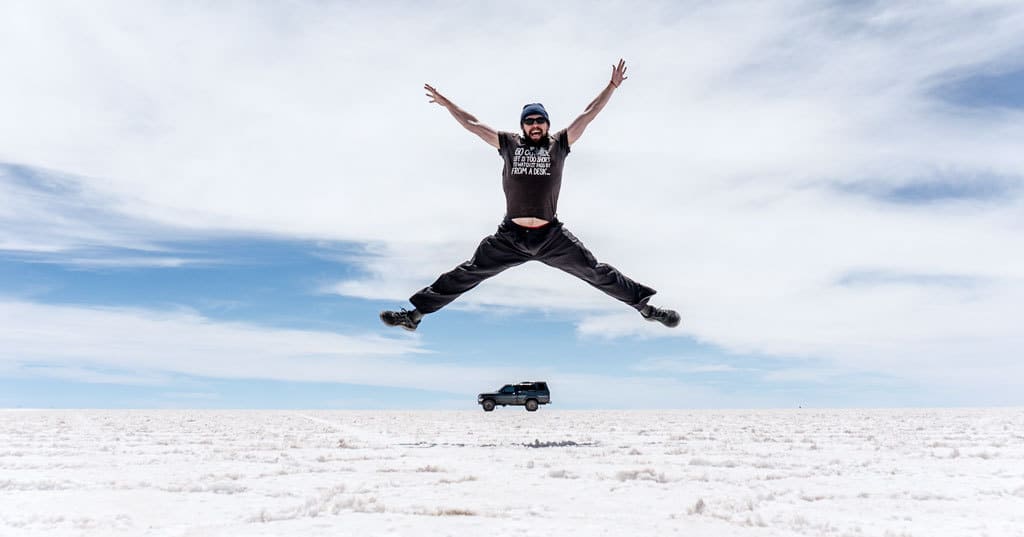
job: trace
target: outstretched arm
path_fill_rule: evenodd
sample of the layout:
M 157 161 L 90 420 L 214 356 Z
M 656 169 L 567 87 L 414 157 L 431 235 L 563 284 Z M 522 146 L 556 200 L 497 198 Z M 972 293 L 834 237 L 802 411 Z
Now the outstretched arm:
M 430 98 L 429 102 L 438 104 L 446 108 L 457 121 L 465 128 L 476 135 L 495 148 L 500 148 L 498 134 L 494 129 L 482 123 L 473 115 L 460 108 L 438 92 L 435 88 L 426 83 L 424 87 L 428 92 L 426 95 Z
M 567 129 L 568 143 L 571 145 L 582 136 L 583 132 L 590 123 L 605 106 L 613 93 L 627 77 L 625 76 L 626 68 L 624 60 L 620 59 L 617 65 L 612 65 L 612 73 L 610 82 L 588 106 L 584 112 L 570 124 Z

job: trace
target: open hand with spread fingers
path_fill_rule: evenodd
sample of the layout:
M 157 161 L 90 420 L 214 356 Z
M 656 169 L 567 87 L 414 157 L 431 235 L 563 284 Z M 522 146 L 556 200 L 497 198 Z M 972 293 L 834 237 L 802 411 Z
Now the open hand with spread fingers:
M 617 65 L 613 65 L 612 67 L 611 84 L 617 88 L 619 87 L 624 80 L 628 78 L 625 75 L 627 68 L 623 59 L 620 59 Z
M 436 103 L 444 107 L 448 108 L 451 103 L 448 99 L 439 93 L 434 87 L 429 84 L 425 84 L 424 88 L 429 92 L 425 95 L 430 98 L 430 103 Z

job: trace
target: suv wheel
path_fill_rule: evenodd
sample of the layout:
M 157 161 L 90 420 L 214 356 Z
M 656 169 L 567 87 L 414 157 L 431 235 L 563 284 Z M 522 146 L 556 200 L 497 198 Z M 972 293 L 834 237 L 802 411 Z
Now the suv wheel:
M 484 400 L 482 404 L 483 410 L 487 412 L 493 411 L 495 407 L 495 403 L 493 400 L 487 399 L 489 400 Z
M 528 399 L 525 404 L 525 407 L 527 411 L 533 412 L 537 410 L 539 405 L 538 404 L 537 400 L 533 399 Z

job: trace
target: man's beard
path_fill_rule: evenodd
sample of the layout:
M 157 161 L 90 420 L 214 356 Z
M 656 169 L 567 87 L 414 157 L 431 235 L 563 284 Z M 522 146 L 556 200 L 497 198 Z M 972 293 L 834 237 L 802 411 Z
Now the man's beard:
M 550 134 L 543 134 L 539 139 L 535 140 L 529 135 L 529 131 L 523 128 L 524 145 L 534 147 L 550 147 Z

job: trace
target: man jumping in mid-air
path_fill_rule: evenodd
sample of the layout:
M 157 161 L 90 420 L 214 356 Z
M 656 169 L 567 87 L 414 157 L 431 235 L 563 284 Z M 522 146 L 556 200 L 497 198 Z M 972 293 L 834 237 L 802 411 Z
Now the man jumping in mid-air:
M 597 261 L 591 252 L 556 219 L 556 211 L 564 161 L 572 146 L 626 78 L 625 62 L 621 59 L 612 69 L 611 81 L 588 106 L 586 110 L 565 129 L 549 135 L 549 117 L 543 105 L 535 103 L 525 105 L 520 117 L 522 134 L 496 131 L 457 106 L 430 85 L 424 85 L 431 102 L 445 107 L 460 124 L 498 150 L 504 160 L 502 180 L 506 201 L 506 214 L 496 233 L 483 239 L 472 258 L 439 277 L 433 284 L 419 291 L 410 298 L 414 310 L 384 311 L 379 315 L 384 324 L 415 330 L 424 315 L 437 311 L 483 281 L 509 268 L 531 260 L 536 260 L 565 271 L 638 310 L 645 319 L 673 327 L 679 325 L 680 315 L 672 310 L 658 308 L 646 303 L 656 291 L 630 279 L 611 266 Z

